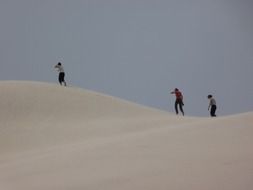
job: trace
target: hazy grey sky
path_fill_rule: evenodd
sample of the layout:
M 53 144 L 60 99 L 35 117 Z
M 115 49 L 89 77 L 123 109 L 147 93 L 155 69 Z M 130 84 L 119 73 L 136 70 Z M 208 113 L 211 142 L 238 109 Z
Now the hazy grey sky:
M 183 91 L 185 101 L 185 110 L 187 115 L 209 116 L 207 109 L 208 103 L 206 96 L 210 93 L 215 96 L 218 106 L 217 115 L 224 115 L 241 112 L 253 111 L 253 0 L 247 0 L 0 0 L 0 80 L 32 80 L 57 83 L 57 73 L 52 67 L 60 61 L 65 66 L 67 82 L 72 85 L 101 92 L 146 105 L 169 111 L 174 111 L 174 97 L 168 93 L 176 87 Z

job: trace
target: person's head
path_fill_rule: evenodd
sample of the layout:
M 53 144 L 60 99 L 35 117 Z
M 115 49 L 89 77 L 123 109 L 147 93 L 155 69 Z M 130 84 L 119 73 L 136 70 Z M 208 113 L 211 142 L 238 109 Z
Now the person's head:
M 59 61 L 58 65 L 61 66 L 61 63 Z
M 177 89 L 176 87 L 174 91 L 176 92 L 179 91 L 178 87 Z
M 211 95 L 208 95 L 207 98 L 210 99 L 214 96 Z

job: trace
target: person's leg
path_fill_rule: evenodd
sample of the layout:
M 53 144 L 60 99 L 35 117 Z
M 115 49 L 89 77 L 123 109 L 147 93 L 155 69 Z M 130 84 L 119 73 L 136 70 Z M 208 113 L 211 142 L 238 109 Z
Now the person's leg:
M 66 87 L 66 83 L 64 77 L 65 77 L 65 73 L 61 72 L 59 75 L 59 82 L 61 86 L 63 82 Z
M 215 115 L 216 109 L 216 105 L 213 105 L 211 108 L 211 109 L 210 113 L 211 117 L 216 117 L 216 113 Z
M 64 86 L 66 86 L 65 75 L 65 73 L 62 73 L 62 81 L 64 84 Z
M 62 84 L 62 77 L 61 73 L 59 73 L 58 80 L 60 84 L 61 86 Z
M 181 100 L 179 104 L 180 110 L 184 116 L 183 106 L 183 102 Z
M 176 99 L 175 104 L 175 109 L 177 115 L 178 113 L 178 101 Z

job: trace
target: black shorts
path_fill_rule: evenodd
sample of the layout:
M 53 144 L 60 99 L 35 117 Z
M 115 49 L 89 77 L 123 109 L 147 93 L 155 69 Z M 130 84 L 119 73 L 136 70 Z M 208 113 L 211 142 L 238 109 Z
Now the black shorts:
M 59 75 L 59 81 L 60 83 L 64 82 L 65 73 L 64 72 L 60 72 Z

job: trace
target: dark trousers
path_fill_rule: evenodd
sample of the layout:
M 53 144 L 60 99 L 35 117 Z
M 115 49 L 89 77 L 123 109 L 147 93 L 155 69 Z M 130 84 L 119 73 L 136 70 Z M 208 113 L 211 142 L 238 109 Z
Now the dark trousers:
M 216 117 L 216 114 L 215 113 L 217 108 L 216 105 L 212 105 L 211 108 L 210 113 L 211 117 Z
M 64 77 L 65 79 L 65 73 L 64 72 L 60 72 L 59 75 L 58 79 L 60 84 L 62 85 L 62 81 L 66 87 L 66 83 Z
M 183 105 L 184 105 L 182 100 L 180 99 L 176 99 L 175 104 L 175 110 L 177 115 L 178 113 L 178 105 L 179 105 L 180 110 L 184 116 Z

